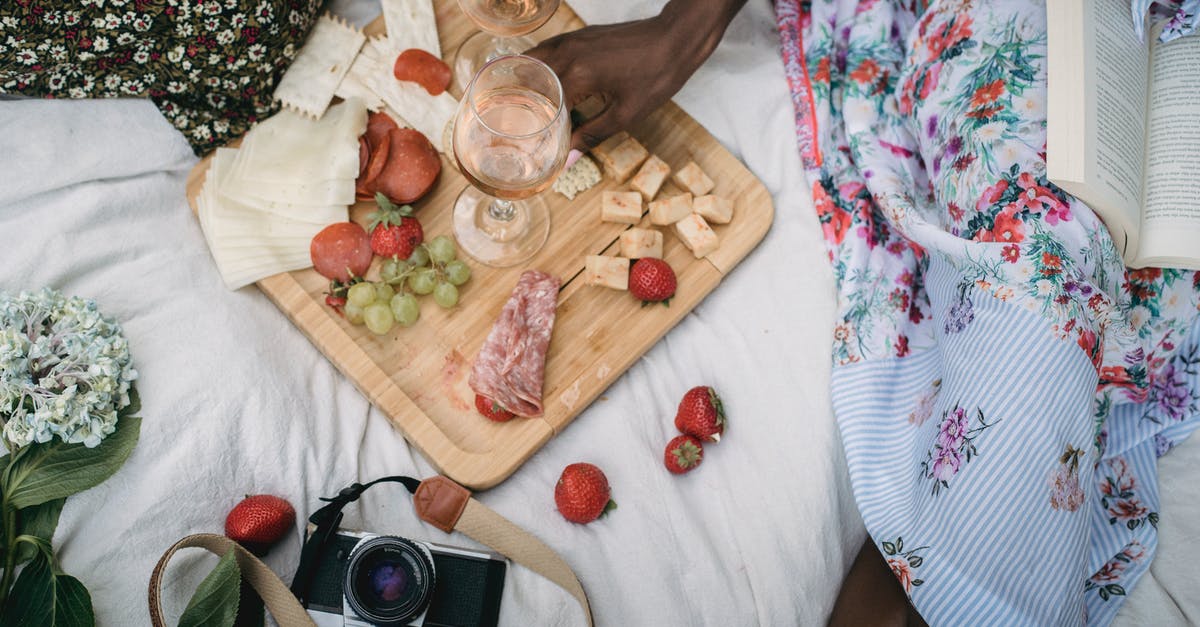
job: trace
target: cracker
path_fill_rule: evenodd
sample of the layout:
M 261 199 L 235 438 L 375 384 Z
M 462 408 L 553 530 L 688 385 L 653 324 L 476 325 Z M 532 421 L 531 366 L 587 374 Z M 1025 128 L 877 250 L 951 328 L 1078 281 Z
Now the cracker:
M 396 53 L 415 48 L 424 50 L 438 58 L 442 57 L 434 8 L 431 0 L 381 0 L 381 6 L 389 42 Z
M 286 106 L 318 120 L 324 113 L 366 39 L 364 35 L 341 19 L 326 13 L 313 26 L 304 45 L 278 83 L 273 96 Z

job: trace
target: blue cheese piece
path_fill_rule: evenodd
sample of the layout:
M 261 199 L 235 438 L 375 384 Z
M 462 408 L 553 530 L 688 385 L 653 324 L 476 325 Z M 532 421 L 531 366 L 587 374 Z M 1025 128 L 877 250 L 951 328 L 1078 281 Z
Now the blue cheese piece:
M 596 163 L 587 156 L 582 156 L 578 161 L 560 175 L 553 184 L 553 190 L 572 200 L 579 194 L 593 187 L 601 181 L 602 175 Z

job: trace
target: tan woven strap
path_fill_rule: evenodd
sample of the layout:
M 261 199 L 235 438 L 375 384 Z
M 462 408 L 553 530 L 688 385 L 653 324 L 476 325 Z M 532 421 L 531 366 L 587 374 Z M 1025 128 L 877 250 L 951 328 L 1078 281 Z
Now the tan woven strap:
M 192 547 L 202 548 L 222 557 L 232 549 L 235 553 L 242 579 L 250 584 L 263 600 L 267 609 L 282 627 L 316 626 L 314 622 L 303 607 L 280 578 L 260 560 L 240 545 L 224 536 L 213 534 L 197 534 L 183 538 L 168 549 L 159 560 L 152 574 L 149 584 L 149 612 L 154 627 L 167 627 L 161 604 L 161 579 L 168 563 L 178 549 Z
M 582 607 L 589 627 L 594 623 L 586 593 L 572 570 L 558 554 L 538 539 L 478 501 L 472 498 L 467 501 L 466 506 L 457 522 L 455 529 L 550 580 L 572 595 Z

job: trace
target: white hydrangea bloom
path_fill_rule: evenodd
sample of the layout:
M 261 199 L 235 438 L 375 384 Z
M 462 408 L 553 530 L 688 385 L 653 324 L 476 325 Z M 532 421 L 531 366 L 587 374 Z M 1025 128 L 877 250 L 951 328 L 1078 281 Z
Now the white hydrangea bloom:
M 35 442 L 44 443 L 56 437 L 67 443 L 81 443 L 92 448 L 115 431 L 119 411 L 130 404 L 129 391 L 138 374 L 132 366 L 128 344 L 117 321 L 101 315 L 93 301 L 67 296 L 48 288 L 36 293 L 23 292 L 16 295 L 0 292 L 0 420 L 3 424 L 3 434 L 10 444 L 19 447 Z

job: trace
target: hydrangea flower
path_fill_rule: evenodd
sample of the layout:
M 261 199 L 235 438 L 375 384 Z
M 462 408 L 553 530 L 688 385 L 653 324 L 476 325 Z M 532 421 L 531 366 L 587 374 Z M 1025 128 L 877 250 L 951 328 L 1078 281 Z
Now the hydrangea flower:
M 24 292 L 14 295 L 0 291 L 0 420 L 9 448 L 48 442 L 57 437 L 67 443 L 82 443 L 91 449 L 115 431 L 119 411 L 130 404 L 129 390 L 139 374 L 132 366 L 128 343 L 117 321 L 100 313 L 94 301 L 67 296 L 48 288 L 36 293 Z

